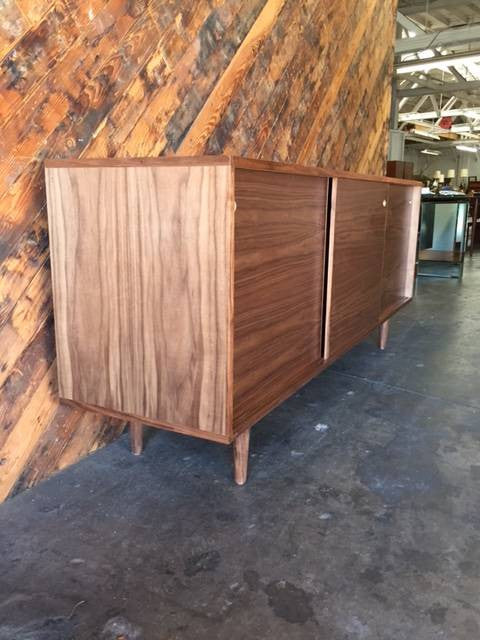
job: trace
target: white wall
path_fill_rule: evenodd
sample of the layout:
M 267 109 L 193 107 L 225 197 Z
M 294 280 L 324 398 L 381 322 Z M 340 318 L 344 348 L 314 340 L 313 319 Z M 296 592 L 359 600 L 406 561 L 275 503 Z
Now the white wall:
M 404 161 L 414 162 L 414 175 L 426 175 L 432 177 L 436 170 L 440 170 L 446 177 L 449 169 L 454 169 L 459 177 L 460 170 L 464 168 L 468 168 L 470 176 L 477 176 L 480 180 L 480 161 L 477 154 L 457 151 L 454 147 L 441 149 L 441 156 L 433 156 L 422 154 L 417 150 L 413 150 L 405 147 Z

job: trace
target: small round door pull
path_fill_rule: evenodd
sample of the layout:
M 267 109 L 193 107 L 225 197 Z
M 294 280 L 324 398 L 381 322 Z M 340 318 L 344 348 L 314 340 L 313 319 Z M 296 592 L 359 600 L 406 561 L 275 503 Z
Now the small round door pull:
M 385 198 L 382 203 L 382 206 L 385 207 L 387 206 L 387 201 Z

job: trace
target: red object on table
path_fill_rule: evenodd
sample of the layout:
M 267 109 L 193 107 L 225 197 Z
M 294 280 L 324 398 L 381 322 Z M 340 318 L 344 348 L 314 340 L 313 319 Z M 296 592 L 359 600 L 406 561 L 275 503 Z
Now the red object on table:
M 444 129 L 450 130 L 452 126 L 453 122 L 453 118 L 449 116 L 445 116 L 440 119 L 439 126 Z

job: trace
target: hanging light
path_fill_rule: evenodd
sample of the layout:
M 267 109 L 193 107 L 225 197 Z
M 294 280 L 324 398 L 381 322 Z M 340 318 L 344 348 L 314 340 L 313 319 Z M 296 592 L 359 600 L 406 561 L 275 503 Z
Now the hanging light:
M 420 151 L 420 153 L 428 155 L 437 156 L 441 155 L 441 152 L 439 151 L 427 149 L 424 149 Z
M 456 145 L 456 147 L 455 148 L 460 151 L 470 152 L 472 153 L 476 153 L 478 149 L 476 148 L 478 147 L 474 147 L 463 145 Z

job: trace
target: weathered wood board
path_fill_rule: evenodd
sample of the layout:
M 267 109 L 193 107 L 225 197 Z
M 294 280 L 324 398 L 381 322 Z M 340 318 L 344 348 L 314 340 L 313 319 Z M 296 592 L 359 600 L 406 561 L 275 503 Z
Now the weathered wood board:
M 2 429 L 0 435 L 0 500 L 32 485 L 113 438 L 122 431 L 122 423 L 58 405 L 51 319 L 51 290 L 46 233 L 45 189 L 43 170 L 44 158 L 147 156 L 228 152 L 237 155 L 318 165 L 380 175 L 384 172 L 392 70 L 395 0 L 370 0 L 326 2 L 322 0 L 209 0 L 187 3 L 177 0 L 93 0 L 87 3 L 64 0 L 8 0 L 0 4 L 0 352 Z

